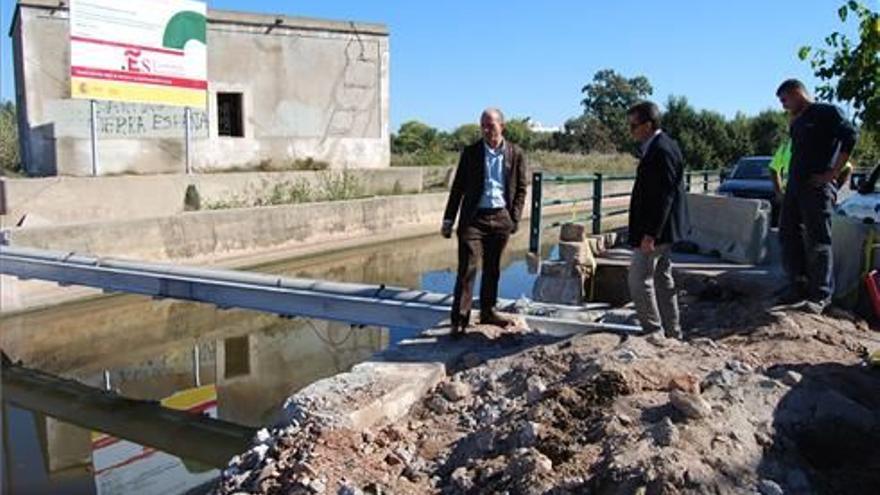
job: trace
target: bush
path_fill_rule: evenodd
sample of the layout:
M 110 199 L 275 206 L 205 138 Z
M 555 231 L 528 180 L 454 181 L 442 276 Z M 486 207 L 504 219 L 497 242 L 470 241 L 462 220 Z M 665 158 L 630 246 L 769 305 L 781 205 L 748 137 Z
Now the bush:
M 345 170 L 340 173 L 329 172 L 320 174 L 319 179 L 321 190 L 321 200 L 332 201 L 351 199 L 357 198 L 363 196 L 363 189 L 357 176 L 349 170 Z
M 21 162 L 19 152 L 18 132 L 16 108 L 12 102 L 8 101 L 0 105 L 0 175 L 11 173 L 19 173 L 21 170 Z

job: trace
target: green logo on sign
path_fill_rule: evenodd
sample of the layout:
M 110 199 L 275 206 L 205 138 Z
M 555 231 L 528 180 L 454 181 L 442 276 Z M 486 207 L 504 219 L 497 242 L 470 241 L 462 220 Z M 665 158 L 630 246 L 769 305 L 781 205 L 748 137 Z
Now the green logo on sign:
M 191 11 L 183 11 L 174 15 L 169 21 L 164 31 L 163 42 L 164 47 L 182 50 L 189 40 L 197 40 L 206 45 L 206 17 L 202 14 Z

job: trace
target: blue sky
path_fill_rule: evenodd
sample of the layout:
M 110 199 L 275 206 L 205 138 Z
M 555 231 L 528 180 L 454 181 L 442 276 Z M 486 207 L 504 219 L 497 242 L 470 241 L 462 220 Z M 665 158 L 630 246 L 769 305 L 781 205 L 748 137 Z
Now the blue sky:
M 797 49 L 804 44 L 819 45 L 827 34 L 840 29 L 853 35 L 856 23 L 842 24 L 836 16 L 839 0 L 635 1 L 529 1 L 521 0 L 470 2 L 466 1 L 406 2 L 354 0 L 305 0 L 291 3 L 278 0 L 217 0 L 208 2 L 210 8 L 386 23 L 391 31 L 391 116 L 393 131 L 406 120 L 417 119 L 445 130 L 476 119 L 482 107 L 499 106 L 510 116 L 529 116 L 547 125 L 557 125 L 580 112 L 581 88 L 599 69 L 612 68 L 627 76 L 646 75 L 654 86 L 654 99 L 663 104 L 670 94 L 686 96 L 695 107 L 716 110 L 730 117 L 738 111 L 753 114 L 768 108 L 779 108 L 773 93 L 779 82 L 788 77 L 799 77 L 811 87 L 816 84 L 808 64 L 797 59 Z M 14 98 L 11 58 L 11 43 L 7 35 L 15 0 L 0 0 L 2 28 L 0 99 Z M 880 0 L 865 0 L 874 9 Z

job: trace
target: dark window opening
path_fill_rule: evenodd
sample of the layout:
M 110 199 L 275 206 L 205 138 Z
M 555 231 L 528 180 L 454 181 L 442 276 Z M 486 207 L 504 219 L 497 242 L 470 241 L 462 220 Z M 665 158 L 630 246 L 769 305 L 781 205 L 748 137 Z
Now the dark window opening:
M 240 137 L 244 137 L 242 99 L 242 93 L 217 93 L 218 125 L 218 136 Z
M 224 340 L 225 362 L 224 376 L 226 379 L 249 375 L 250 371 L 250 355 L 249 340 L 248 336 L 228 338 Z

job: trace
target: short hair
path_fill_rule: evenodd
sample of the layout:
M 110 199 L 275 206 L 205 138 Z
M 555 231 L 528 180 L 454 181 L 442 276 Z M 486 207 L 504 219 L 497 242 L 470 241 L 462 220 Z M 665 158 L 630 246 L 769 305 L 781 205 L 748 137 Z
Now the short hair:
M 495 107 L 488 107 L 481 113 L 480 120 L 482 121 L 483 116 L 487 115 L 491 113 L 495 113 L 499 119 L 502 124 L 505 122 L 505 117 L 502 111 Z
M 806 94 L 807 90 L 805 86 L 800 80 L 792 78 L 786 80 L 781 83 L 776 92 L 776 96 L 782 96 L 783 94 L 787 94 L 793 91 L 798 90 L 802 91 Z
M 638 118 L 640 123 L 651 122 L 654 129 L 660 129 L 661 120 L 659 107 L 654 103 L 650 101 L 642 101 L 637 103 L 628 109 L 627 115 L 633 115 Z

